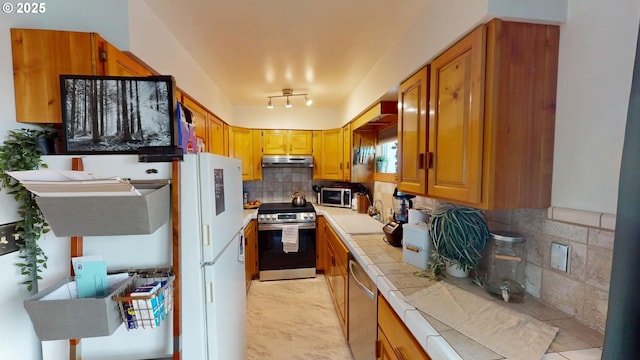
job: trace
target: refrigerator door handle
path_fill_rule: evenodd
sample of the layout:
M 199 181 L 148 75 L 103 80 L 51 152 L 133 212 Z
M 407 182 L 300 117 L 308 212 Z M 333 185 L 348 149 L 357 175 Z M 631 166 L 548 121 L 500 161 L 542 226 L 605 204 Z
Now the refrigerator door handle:
M 207 302 L 209 303 L 213 303 L 213 283 L 211 282 L 207 282 Z
M 209 246 L 211 245 L 210 232 L 209 230 L 210 226 L 209 224 L 204 224 L 203 227 L 203 245 L 205 246 Z
M 244 263 L 245 259 L 244 248 L 244 236 L 242 233 L 239 238 L 238 260 L 238 262 L 243 263 Z

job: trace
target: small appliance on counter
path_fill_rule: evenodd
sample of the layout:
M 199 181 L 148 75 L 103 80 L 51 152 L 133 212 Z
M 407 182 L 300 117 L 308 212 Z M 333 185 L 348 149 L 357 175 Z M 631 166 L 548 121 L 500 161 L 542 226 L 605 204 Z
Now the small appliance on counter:
M 352 206 L 352 192 L 350 188 L 332 187 L 322 187 L 320 190 L 320 204 L 324 206 L 329 206 L 351 208 Z
M 383 231 L 385 234 L 385 241 L 391 245 L 397 247 L 401 247 L 402 245 L 403 233 L 402 226 L 408 222 L 408 214 L 413 205 L 412 199 L 416 196 L 399 192 L 395 187 L 393 195 L 395 206 L 394 219 L 383 227 Z
M 403 238 L 402 242 L 403 250 L 403 261 L 425 270 L 427 269 L 432 250 L 431 242 L 429 232 L 429 228 L 427 224 L 423 222 L 413 224 L 411 223 L 403 225 Z
M 394 218 L 397 222 L 404 223 L 408 222 L 409 209 L 413 208 L 413 203 L 411 199 L 415 198 L 415 195 L 406 194 L 398 191 L 397 186 L 394 190 L 393 196 L 395 205 L 395 209 Z
M 385 235 L 385 242 L 395 247 L 401 247 L 402 243 L 403 233 L 402 224 L 396 221 L 392 221 L 383 226 L 383 231 Z

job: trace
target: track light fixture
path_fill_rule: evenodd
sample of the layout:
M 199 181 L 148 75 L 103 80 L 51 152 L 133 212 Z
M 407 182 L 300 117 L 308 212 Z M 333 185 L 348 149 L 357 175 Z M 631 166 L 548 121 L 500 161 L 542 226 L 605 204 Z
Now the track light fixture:
M 286 98 L 286 102 L 285 107 L 287 108 L 291 108 L 292 104 L 290 100 L 291 97 L 300 96 L 304 96 L 305 100 L 307 106 L 310 106 L 313 102 L 313 101 L 309 96 L 307 93 L 303 93 L 295 94 L 294 93 L 292 89 L 282 89 L 282 95 L 272 96 L 268 96 L 268 102 L 267 106 L 268 110 L 273 108 L 273 104 L 272 99 L 275 98 L 280 98 L 284 97 Z

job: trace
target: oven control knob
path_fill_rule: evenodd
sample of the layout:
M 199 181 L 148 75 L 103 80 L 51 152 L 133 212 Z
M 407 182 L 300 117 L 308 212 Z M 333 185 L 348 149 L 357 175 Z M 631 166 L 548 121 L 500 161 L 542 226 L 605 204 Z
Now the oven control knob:
M 265 215 L 259 215 L 259 219 L 262 220 L 266 219 L 265 218 Z
M 312 220 L 315 218 L 315 214 L 311 213 L 310 213 L 308 217 L 311 221 Z

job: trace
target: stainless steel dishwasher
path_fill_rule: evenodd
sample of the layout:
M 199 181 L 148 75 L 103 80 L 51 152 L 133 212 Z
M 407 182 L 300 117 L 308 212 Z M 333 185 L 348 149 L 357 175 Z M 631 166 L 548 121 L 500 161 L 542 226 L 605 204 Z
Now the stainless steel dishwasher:
M 360 264 L 351 255 L 349 261 L 348 322 L 348 339 L 351 350 L 355 360 L 368 360 L 375 359 L 375 345 L 377 334 L 377 308 L 376 304 L 377 294 L 377 287 Z

